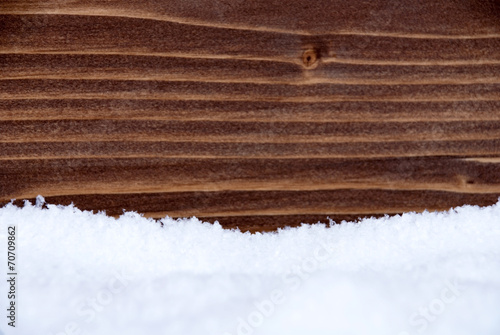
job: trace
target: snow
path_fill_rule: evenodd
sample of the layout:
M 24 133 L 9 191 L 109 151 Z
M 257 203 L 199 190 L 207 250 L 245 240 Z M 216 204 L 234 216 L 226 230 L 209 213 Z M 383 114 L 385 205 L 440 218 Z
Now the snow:
M 7 226 L 16 226 L 17 308 L 16 329 L 7 326 L 7 281 L 2 281 L 0 292 L 3 316 L 0 320 L 0 333 L 29 335 L 110 334 L 181 334 L 249 335 L 254 334 L 346 334 L 395 335 L 436 334 L 443 335 L 500 334 L 500 202 L 490 207 L 465 206 L 445 212 L 408 213 L 401 216 L 366 219 L 358 223 L 346 222 L 328 227 L 324 225 L 309 225 L 281 230 L 275 233 L 253 234 L 224 230 L 217 224 L 204 223 L 194 218 L 178 220 L 163 218 L 163 226 L 136 213 L 126 213 L 118 219 L 80 210 L 72 206 L 43 205 L 44 199 L 39 197 L 36 205 L 28 203 L 22 208 L 9 204 L 0 210 L 0 244 L 3 273 L 7 274 Z

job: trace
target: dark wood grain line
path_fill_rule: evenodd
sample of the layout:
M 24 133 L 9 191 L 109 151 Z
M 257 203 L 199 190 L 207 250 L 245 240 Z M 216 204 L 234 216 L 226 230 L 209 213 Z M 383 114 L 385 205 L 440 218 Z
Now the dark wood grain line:
M 51 121 L 0 121 L 0 142 L 65 141 L 126 141 L 132 138 L 136 141 L 248 142 L 282 143 L 287 142 L 339 142 L 424 141 L 479 140 L 496 139 L 500 138 L 500 121 L 473 121 L 463 122 L 459 121 L 441 122 L 355 122 L 351 123 L 323 122 L 239 122 L 195 121 L 111 120 L 55 120 Z
M 483 64 L 479 63 L 472 65 L 451 65 L 443 66 L 439 64 L 433 65 L 400 65 L 354 64 L 329 62 L 331 63 L 322 63 L 308 73 L 308 77 L 311 77 L 317 80 L 329 80 L 338 79 L 355 83 L 363 82 L 367 84 L 391 85 L 418 84 L 467 84 L 495 82 L 499 79 L 500 67 L 495 64 Z
M 492 140 L 460 141 L 416 141 L 394 142 L 366 142 L 332 143 L 319 142 L 307 143 L 255 143 L 241 142 L 237 143 L 203 142 L 194 142 L 190 141 L 180 142 L 138 142 L 128 141 L 94 142 L 0 142 L 0 160 L 26 159 L 35 160 L 45 159 L 100 158 L 203 158 L 299 158 L 307 159 L 316 158 L 371 158 L 394 157 L 435 156 L 482 157 L 500 156 L 500 139 Z
M 148 52 L 134 51 L 130 52 L 113 50 L 109 51 L 96 50 L 88 51 L 82 51 L 34 50 L 21 50 L 17 47 L 13 50 L 0 50 L 0 55 L 69 55 L 78 56 L 89 55 L 112 56 L 154 57 L 167 58 L 175 58 L 205 60 L 235 60 L 258 61 L 276 63 L 285 63 L 303 66 L 302 56 L 306 50 L 314 49 L 314 46 L 308 44 L 300 49 L 293 58 L 271 57 L 273 56 L 262 57 L 247 55 L 235 55 L 194 53 L 190 54 L 186 53 L 164 52 Z M 321 61 L 316 62 L 314 67 L 307 67 L 303 70 L 314 70 L 316 65 L 323 64 L 355 65 L 362 66 L 391 66 L 395 68 L 402 67 L 443 67 L 472 66 L 499 65 L 500 61 L 496 59 L 466 59 L 444 60 L 403 60 L 401 61 L 378 59 L 342 58 L 332 53 L 331 56 L 321 56 Z
M 132 99 L 136 98 L 182 100 L 188 99 L 193 100 L 234 100 L 283 101 L 319 102 L 326 101 L 432 101 L 477 100 L 500 100 L 500 84 L 486 84 L 464 85 L 459 84 L 445 85 L 363 85 L 319 84 L 305 86 L 270 84 L 238 83 L 182 82 L 123 80 L 119 81 L 111 80 L 80 80 L 20 79 L 18 80 L 0 80 L 0 99 L 33 99 L 39 97 L 60 99 L 65 98 L 91 98 L 96 99 L 125 98 Z
M 319 103 L 293 102 L 226 101 L 166 100 L 151 100 L 101 99 L 97 100 L 87 99 L 17 99 L 15 100 L 0 100 L 0 120 L 56 120 L 60 119 L 87 120 L 97 119 L 118 120 L 148 120 L 221 121 L 261 121 L 354 122 L 384 121 L 389 122 L 428 121 L 467 121 L 500 120 L 500 101 L 474 101 L 420 102 L 411 101 L 403 102 L 384 101 L 370 102 L 323 102 Z

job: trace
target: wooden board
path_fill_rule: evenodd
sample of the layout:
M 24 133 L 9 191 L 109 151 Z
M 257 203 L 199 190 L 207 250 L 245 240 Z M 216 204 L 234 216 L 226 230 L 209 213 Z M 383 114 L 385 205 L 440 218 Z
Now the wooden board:
M 464 204 L 491 205 L 500 197 L 500 0 L 432 0 L 368 1 L 320 0 L 311 2 L 274 0 L 202 0 L 184 1 L 150 0 L 73 1 L 59 0 L 1 0 L 0 5 L 0 205 L 44 195 L 49 203 L 74 204 L 83 209 L 104 210 L 112 216 L 131 209 L 155 218 L 193 216 L 249 231 L 261 231 L 308 222 L 349 219 L 424 210 L 443 210 Z

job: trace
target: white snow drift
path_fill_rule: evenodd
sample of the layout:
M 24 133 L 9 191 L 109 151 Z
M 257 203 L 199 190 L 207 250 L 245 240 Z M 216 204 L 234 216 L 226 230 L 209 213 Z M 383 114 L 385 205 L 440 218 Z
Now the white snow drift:
M 467 206 L 441 213 L 408 214 L 337 225 L 306 225 L 273 233 L 253 234 L 224 230 L 217 224 L 203 223 L 194 218 L 181 220 L 163 219 L 164 227 L 135 213 L 127 213 L 118 219 L 79 210 L 75 207 L 50 205 L 44 210 L 41 197 L 36 205 L 26 204 L 22 209 L 9 204 L 0 210 L 0 229 L 1 271 L 7 276 L 7 248 L 8 226 L 16 226 L 16 328 L 8 326 L 7 295 L 11 285 L 4 279 L 0 288 L 2 311 L 0 330 L 7 334 L 40 335 L 85 334 L 96 335 L 235 334 L 329 334 L 411 335 L 415 334 L 500 335 L 500 203 L 484 208 Z

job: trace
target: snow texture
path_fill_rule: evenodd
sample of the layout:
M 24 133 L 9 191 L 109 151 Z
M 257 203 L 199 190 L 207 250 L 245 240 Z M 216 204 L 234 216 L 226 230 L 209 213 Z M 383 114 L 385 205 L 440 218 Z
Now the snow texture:
M 445 212 L 408 213 L 401 216 L 366 219 L 358 223 L 346 222 L 329 227 L 321 224 L 284 229 L 274 233 L 254 234 L 223 230 L 219 224 L 204 223 L 194 218 L 178 220 L 162 219 L 163 227 L 156 221 L 129 212 L 116 219 L 102 213 L 94 214 L 69 206 L 45 205 L 41 196 L 35 205 L 28 203 L 22 208 L 9 204 L 0 210 L 0 241 L 2 271 L 7 274 L 7 226 L 16 226 L 17 279 L 16 328 L 7 326 L 7 281 L 2 281 L 0 292 L 3 314 L 0 330 L 6 334 L 41 335 L 99 334 L 204 335 L 296 334 L 411 335 L 415 334 L 500 335 L 500 202 L 490 207 L 465 206 Z

